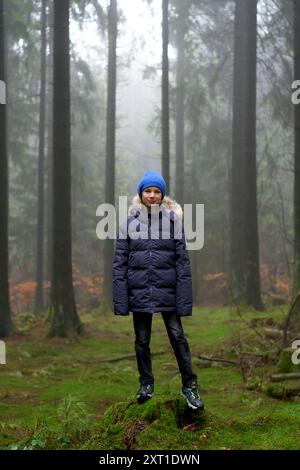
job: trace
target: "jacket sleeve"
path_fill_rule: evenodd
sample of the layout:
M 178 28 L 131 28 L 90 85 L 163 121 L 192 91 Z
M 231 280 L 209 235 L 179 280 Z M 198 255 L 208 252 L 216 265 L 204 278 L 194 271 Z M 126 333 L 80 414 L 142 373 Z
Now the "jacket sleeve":
M 129 315 L 128 295 L 128 291 L 127 272 L 128 268 L 129 246 L 129 239 L 125 232 L 127 225 L 127 220 L 125 223 L 120 226 L 117 237 L 114 257 L 113 264 L 113 271 L 112 275 L 113 279 L 113 293 L 114 313 L 117 315 Z
M 182 238 L 175 239 L 176 267 L 177 276 L 176 293 L 176 313 L 181 316 L 187 316 L 192 315 L 193 298 L 192 281 L 191 269 L 189 257 L 186 245 L 184 230 L 182 225 L 181 229 L 182 231 Z

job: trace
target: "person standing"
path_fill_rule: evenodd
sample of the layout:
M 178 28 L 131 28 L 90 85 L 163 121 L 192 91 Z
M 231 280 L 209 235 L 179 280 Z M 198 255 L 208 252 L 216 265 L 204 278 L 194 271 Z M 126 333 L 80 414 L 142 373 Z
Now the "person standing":
M 150 351 L 151 329 L 154 313 L 161 313 L 171 345 L 175 354 L 182 380 L 182 393 L 190 408 L 204 410 L 204 403 L 200 397 L 197 376 L 192 369 L 190 348 L 182 326 L 181 317 L 192 315 L 193 300 L 191 271 L 182 222 L 183 211 L 178 203 L 166 194 L 167 190 L 163 177 L 155 171 L 148 171 L 142 177 L 137 188 L 137 195 L 133 198 L 130 213 L 125 222 L 119 227 L 113 264 L 113 298 L 115 315 L 128 315 L 132 311 L 135 336 L 135 348 L 139 377 L 140 387 L 137 393 L 137 399 L 140 404 L 151 398 L 154 393 L 154 378 Z

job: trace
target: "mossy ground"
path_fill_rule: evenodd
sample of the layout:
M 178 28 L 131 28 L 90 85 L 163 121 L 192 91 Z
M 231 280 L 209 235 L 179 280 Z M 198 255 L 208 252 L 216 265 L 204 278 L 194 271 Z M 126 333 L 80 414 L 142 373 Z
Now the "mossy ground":
M 174 355 L 170 347 L 161 316 L 157 314 L 154 319 L 151 348 L 153 352 L 163 352 L 153 357 L 153 369 L 155 377 L 155 396 L 147 403 L 139 406 L 135 401 L 135 394 L 138 387 L 138 376 L 135 359 L 131 355 L 134 351 L 134 337 L 131 317 L 116 317 L 112 314 L 102 316 L 97 310 L 80 315 L 87 331 L 84 337 L 46 339 L 47 326 L 43 320 L 36 320 L 30 315 L 21 315 L 15 319 L 21 334 L 15 335 L 7 340 L 7 365 L 0 365 L 0 448 L 57 449 L 63 448 L 98 449 L 298 449 L 300 445 L 300 404 L 297 396 L 289 400 L 279 400 L 269 396 L 257 387 L 248 387 L 238 366 L 213 363 L 212 367 L 200 368 L 199 354 L 237 358 L 237 351 L 260 353 L 271 347 L 269 343 L 264 344 L 231 308 L 195 308 L 193 316 L 182 320 L 192 353 L 194 369 L 198 375 L 206 408 L 204 413 L 194 414 L 187 410 L 184 399 L 180 395 L 180 377 Z M 277 368 L 271 364 L 259 364 L 255 369 L 246 371 L 246 379 L 266 380 Z M 246 310 L 243 315 L 247 322 L 254 318 L 269 316 L 280 322 L 288 309 L 278 308 L 262 313 Z M 105 359 L 128 355 L 128 359 L 109 363 Z

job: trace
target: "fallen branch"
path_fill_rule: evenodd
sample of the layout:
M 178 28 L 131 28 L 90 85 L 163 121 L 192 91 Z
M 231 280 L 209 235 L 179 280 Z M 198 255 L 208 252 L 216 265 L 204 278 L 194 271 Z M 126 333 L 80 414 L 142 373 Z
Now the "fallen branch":
M 300 379 L 300 373 L 281 373 L 279 374 L 274 374 L 270 375 L 270 377 L 271 381 L 276 382 L 293 379 Z
M 214 362 L 221 362 L 235 365 L 239 365 L 239 362 L 237 361 L 220 358 L 213 357 L 209 357 L 200 355 L 195 356 L 199 359 L 206 360 Z
M 277 328 L 264 328 L 265 336 L 269 338 L 276 339 L 281 339 L 284 337 L 285 331 Z

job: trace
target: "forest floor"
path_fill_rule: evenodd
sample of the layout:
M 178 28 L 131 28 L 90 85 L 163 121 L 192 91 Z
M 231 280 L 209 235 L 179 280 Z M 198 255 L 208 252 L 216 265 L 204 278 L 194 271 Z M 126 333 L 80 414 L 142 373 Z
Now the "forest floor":
M 47 339 L 47 325 L 43 319 L 36 319 L 30 314 L 20 314 L 14 319 L 19 331 L 6 341 L 6 365 L 0 365 L 0 449 L 243 449 L 300 449 L 300 397 L 278 399 L 270 396 L 269 374 L 277 371 L 277 359 L 272 341 L 264 337 L 264 324 L 281 324 L 287 312 L 287 307 L 282 306 L 259 312 L 244 310 L 241 317 L 234 308 L 195 308 L 193 316 L 183 319 L 184 328 L 190 344 L 194 370 L 198 375 L 206 411 L 197 414 L 189 413 L 184 400 L 180 395 L 181 385 L 176 362 L 160 314 L 155 315 L 152 335 L 153 369 L 155 377 L 155 396 L 143 405 L 136 404 L 135 395 L 139 385 L 134 350 L 132 317 L 101 316 L 98 310 L 80 314 L 86 330 L 84 337 L 75 337 Z M 231 362 L 202 359 L 207 358 L 222 358 Z M 248 326 L 255 325 L 256 331 Z

